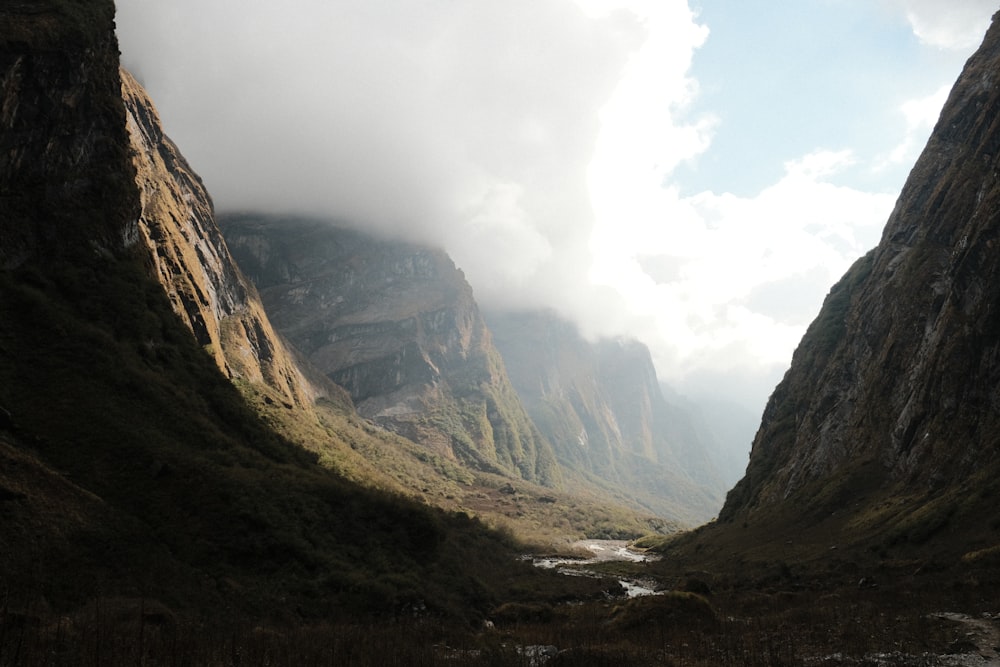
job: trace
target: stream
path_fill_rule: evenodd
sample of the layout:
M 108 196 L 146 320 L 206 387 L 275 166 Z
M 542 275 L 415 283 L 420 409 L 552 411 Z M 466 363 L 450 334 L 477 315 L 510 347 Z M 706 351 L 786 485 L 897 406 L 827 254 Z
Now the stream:
M 654 560 L 655 557 L 629 549 L 627 541 L 594 539 L 577 541 L 571 545 L 575 549 L 589 551 L 593 556 L 586 558 L 531 557 L 534 566 L 546 569 L 556 569 L 559 573 L 569 576 L 606 576 L 581 566 L 612 561 L 643 562 Z M 630 598 L 657 594 L 654 582 L 640 580 L 619 578 L 619 582 L 626 594 Z

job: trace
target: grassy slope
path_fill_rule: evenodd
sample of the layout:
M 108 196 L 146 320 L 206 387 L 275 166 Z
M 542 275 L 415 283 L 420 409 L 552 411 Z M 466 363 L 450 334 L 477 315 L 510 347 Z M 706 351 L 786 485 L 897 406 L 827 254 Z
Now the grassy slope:
M 599 490 L 589 494 L 564 492 L 506 475 L 471 470 L 458 461 L 438 454 L 424 446 L 385 430 L 361 418 L 347 404 L 322 399 L 311 412 L 292 410 L 269 398 L 265 388 L 240 383 L 240 387 L 256 411 L 279 433 L 317 455 L 321 465 L 358 484 L 405 496 L 423 504 L 475 517 L 487 525 L 512 535 L 535 550 L 548 551 L 582 538 L 629 538 L 652 532 L 670 533 L 679 529 L 675 524 L 651 515 L 638 514 L 608 492 Z
M 145 279 L 139 263 L 128 261 L 2 275 L 0 305 L 6 314 L 0 323 L 0 403 L 11 416 L 4 440 L 32 456 L 80 490 L 62 501 L 62 512 L 79 517 L 73 534 L 37 525 L 38 553 L 74 552 L 80 566 L 71 569 L 37 566 L 33 572 L 4 570 L 4 583 L 70 605 L 98 592 L 163 596 L 182 606 L 218 599 L 237 599 L 259 613 L 278 595 L 296 598 L 302 613 L 331 613 L 339 605 L 383 611 L 397 608 L 409 598 L 433 599 L 440 608 L 482 605 L 489 597 L 486 584 L 474 582 L 478 562 L 488 571 L 500 566 L 490 559 L 514 553 L 480 525 L 346 482 L 317 464 L 315 455 L 288 442 L 260 422 L 173 315 L 157 285 Z M 7 501 L 36 508 L 52 500 L 52 494 L 27 486 L 26 494 Z M 77 497 L 91 498 L 93 507 L 78 506 Z M 461 600 L 458 590 L 474 592 Z

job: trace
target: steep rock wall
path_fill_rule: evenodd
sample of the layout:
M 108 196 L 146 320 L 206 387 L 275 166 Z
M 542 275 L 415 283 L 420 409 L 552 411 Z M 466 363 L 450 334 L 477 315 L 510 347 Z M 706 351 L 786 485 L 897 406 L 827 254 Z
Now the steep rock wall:
M 512 473 L 547 484 L 556 484 L 559 478 L 551 448 L 531 423 L 511 385 L 465 278 L 443 251 L 405 243 L 385 241 L 322 221 L 242 215 L 223 217 L 222 225 L 227 241 L 241 267 L 257 285 L 274 325 L 328 377 L 349 391 L 361 414 L 415 441 L 481 469 Z
M 1000 436 L 1000 353 L 1000 191 L 1000 30 L 995 19 L 980 49 L 970 59 L 952 91 L 928 143 L 907 180 L 878 246 L 854 265 L 829 294 L 794 355 L 791 366 L 767 404 L 746 473 L 728 497 L 721 518 L 732 519 L 781 502 L 816 481 L 861 479 L 851 472 L 864 466 L 868 482 L 857 490 L 895 488 L 919 502 L 980 481 L 996 469 Z
M 197 340 L 228 376 L 272 387 L 289 405 L 308 406 L 320 391 L 308 382 L 270 324 L 255 288 L 242 276 L 230 255 L 216 221 L 212 201 L 201 180 L 163 130 L 155 107 L 139 83 L 123 69 L 121 77 L 141 208 L 136 227 L 136 237 L 148 251 L 154 275 L 163 286 L 175 311 L 191 329 Z
M 128 156 L 128 138 L 125 132 L 125 114 L 119 93 L 118 50 L 113 28 L 114 7 L 112 2 L 72 3 L 39 0 L 32 2 L 8 2 L 0 5 L 0 220 L 0 269 L 13 269 L 29 263 L 36 265 L 68 255 L 120 254 L 135 241 L 138 203 Z
M 722 501 L 724 488 L 688 416 L 663 398 L 648 349 L 637 341 L 608 340 L 592 343 L 583 339 L 573 325 L 550 312 L 530 311 L 522 312 L 487 312 L 486 318 L 514 386 L 536 424 L 553 446 L 561 464 L 605 481 L 657 513 L 695 522 L 713 517 Z

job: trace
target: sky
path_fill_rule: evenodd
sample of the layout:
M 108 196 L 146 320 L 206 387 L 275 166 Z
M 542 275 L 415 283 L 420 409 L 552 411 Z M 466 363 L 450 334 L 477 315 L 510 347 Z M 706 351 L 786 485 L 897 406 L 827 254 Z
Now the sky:
M 990 0 L 424 0 L 118 0 L 118 37 L 124 63 L 152 94 L 167 132 L 207 184 L 218 209 L 314 214 L 381 234 L 443 246 L 465 273 L 481 304 L 488 308 L 549 307 L 578 324 L 587 336 L 636 336 L 650 347 L 660 378 L 685 396 L 730 401 L 758 416 L 827 291 L 855 260 L 876 244 L 898 193 L 966 59 L 975 51 L 998 5 Z

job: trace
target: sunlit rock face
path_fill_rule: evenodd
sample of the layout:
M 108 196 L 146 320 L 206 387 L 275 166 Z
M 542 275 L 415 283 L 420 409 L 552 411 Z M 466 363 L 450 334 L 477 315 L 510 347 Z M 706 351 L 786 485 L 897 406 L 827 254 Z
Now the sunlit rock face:
M 583 339 L 572 324 L 547 311 L 524 311 L 520 312 L 486 312 L 486 319 L 513 383 L 536 425 L 553 445 L 560 463 L 568 468 L 591 475 L 620 488 L 620 492 L 659 513 L 694 522 L 705 521 L 718 511 L 725 489 L 688 414 L 664 400 L 647 347 L 635 340 L 606 340 L 594 343 Z
M 820 313 L 799 345 L 787 374 L 771 396 L 754 443 L 746 476 L 729 495 L 722 516 L 731 520 L 779 504 L 810 484 L 838 479 L 855 504 L 866 494 L 895 487 L 915 503 L 952 494 L 967 497 L 996 471 L 1000 428 L 1000 87 L 1000 28 L 994 23 L 980 49 L 969 61 L 951 93 L 927 145 L 908 178 L 878 246 L 855 264 L 829 294 Z M 961 512 L 960 503 L 948 511 Z
M 253 383 L 263 384 L 277 391 L 288 405 L 309 405 L 316 395 L 316 390 L 307 382 L 272 328 L 254 287 L 242 276 L 232 259 L 216 222 L 212 201 L 201 180 L 162 129 L 156 109 L 143 89 L 127 71 L 121 70 L 122 90 L 141 206 L 133 236 L 148 252 L 154 274 L 164 288 L 175 311 L 191 329 L 198 341 L 227 375 Z
M 0 82 L 3 103 L 0 107 L 0 269 L 34 266 L 76 255 L 89 261 L 141 256 L 149 264 L 177 312 L 223 371 L 232 377 L 267 384 L 291 404 L 308 404 L 314 392 L 301 376 L 268 324 L 256 295 L 233 264 L 214 219 L 212 203 L 199 178 L 163 132 L 155 109 L 137 81 L 119 68 L 113 3 L 68 4 L 39 1 L 32 3 L 8 3 L 0 9 Z
M 464 461 L 475 468 L 515 474 L 547 485 L 559 481 L 551 446 L 541 438 L 515 394 L 465 278 L 443 251 L 406 243 L 385 241 L 323 221 L 248 215 L 222 217 L 224 235 L 238 263 L 259 289 L 268 313 L 277 328 L 328 377 L 349 391 L 361 414 L 437 452 Z

